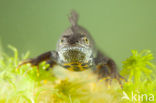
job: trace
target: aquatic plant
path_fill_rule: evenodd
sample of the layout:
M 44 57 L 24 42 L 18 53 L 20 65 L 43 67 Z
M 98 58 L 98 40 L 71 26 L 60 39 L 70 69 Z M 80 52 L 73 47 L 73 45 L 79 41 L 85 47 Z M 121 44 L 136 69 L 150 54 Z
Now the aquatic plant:
M 123 89 L 121 89 L 117 81 L 115 80 L 112 81 L 112 85 L 109 87 L 107 86 L 105 81 L 98 81 L 96 76 L 90 70 L 82 72 L 71 72 L 64 69 L 58 66 L 57 66 L 47 72 L 46 68 L 50 66 L 43 61 L 39 66 L 39 70 L 35 67 L 31 67 L 29 64 L 25 65 L 18 69 L 16 69 L 17 65 L 19 64 L 21 60 L 28 58 L 29 54 L 28 52 L 20 57 L 16 48 L 9 46 L 14 52 L 14 56 L 9 56 L 3 53 L 0 59 L 0 103 L 129 103 L 134 102 L 138 103 L 143 102 L 151 102 L 151 95 L 156 96 L 156 67 L 153 62 L 154 57 L 150 50 L 144 50 L 140 52 L 136 51 L 137 50 L 132 50 L 132 55 L 123 62 L 123 70 L 119 73 L 127 79 L 127 83 L 123 81 Z M 143 100 L 139 98 L 144 94 L 148 95 L 148 100 L 146 100 L 146 96 L 143 97 Z M 136 95 L 135 98 L 131 96 L 132 93 Z

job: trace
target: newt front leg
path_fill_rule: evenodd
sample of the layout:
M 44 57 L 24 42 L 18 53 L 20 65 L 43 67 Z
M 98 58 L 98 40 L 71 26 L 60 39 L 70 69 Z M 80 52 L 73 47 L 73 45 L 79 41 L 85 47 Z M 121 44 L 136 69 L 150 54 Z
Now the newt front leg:
M 44 61 L 47 61 L 48 65 L 49 63 L 51 68 L 53 66 L 58 63 L 56 63 L 57 61 L 58 53 L 55 51 L 49 51 L 40 55 L 35 58 L 33 58 L 22 61 L 23 62 L 19 64 L 17 68 L 17 69 L 21 67 L 21 66 L 29 63 L 30 64 L 32 65 L 30 66 L 37 66 L 37 68 L 39 64 Z
M 99 79 L 101 79 L 105 78 L 106 82 L 107 82 L 111 83 L 112 79 L 116 79 L 119 83 L 122 88 L 122 80 L 127 81 L 117 72 L 117 68 L 115 62 L 111 59 L 107 57 L 103 56 L 103 54 L 99 53 L 98 57 L 94 59 L 95 61 L 95 63 L 96 67 L 95 72 L 98 76 Z

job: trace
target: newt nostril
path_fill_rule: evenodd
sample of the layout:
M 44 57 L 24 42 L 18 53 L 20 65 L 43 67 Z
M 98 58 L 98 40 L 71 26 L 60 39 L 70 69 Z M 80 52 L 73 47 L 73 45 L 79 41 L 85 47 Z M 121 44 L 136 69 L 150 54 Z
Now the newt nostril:
M 74 40 L 70 39 L 68 41 L 69 44 L 74 44 L 75 43 Z
M 78 43 L 78 40 L 70 39 L 68 41 L 69 44 L 74 44 Z

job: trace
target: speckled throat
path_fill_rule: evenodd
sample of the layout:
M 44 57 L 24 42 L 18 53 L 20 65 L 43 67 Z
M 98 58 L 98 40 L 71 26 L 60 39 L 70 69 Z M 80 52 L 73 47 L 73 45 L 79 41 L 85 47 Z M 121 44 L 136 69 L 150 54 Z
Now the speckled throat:
M 64 51 L 63 55 L 66 60 L 66 61 L 71 62 L 83 62 L 84 61 L 86 56 L 85 53 L 82 52 L 78 50 L 69 50 L 65 52 Z
M 62 51 L 61 53 L 64 59 L 63 67 L 69 70 L 74 71 L 83 71 L 89 69 L 90 65 L 90 60 L 88 58 L 90 57 L 86 54 L 90 54 L 89 53 L 88 50 L 83 48 L 78 47 L 74 48 L 76 47 L 72 48 L 69 48 L 63 49 L 63 53 Z M 86 53 L 87 51 L 88 53 Z

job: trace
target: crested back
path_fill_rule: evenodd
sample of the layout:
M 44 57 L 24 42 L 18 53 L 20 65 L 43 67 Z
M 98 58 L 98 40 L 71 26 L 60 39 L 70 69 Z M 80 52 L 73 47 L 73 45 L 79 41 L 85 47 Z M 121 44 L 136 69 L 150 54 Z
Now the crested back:
M 72 10 L 69 17 L 68 17 L 70 22 L 72 26 L 76 26 L 78 21 L 78 13 L 76 11 Z

